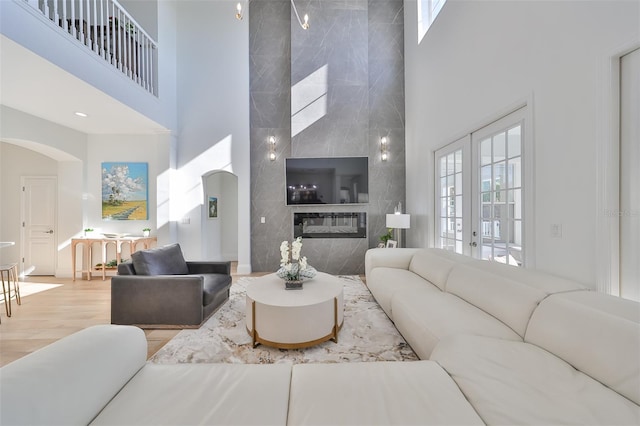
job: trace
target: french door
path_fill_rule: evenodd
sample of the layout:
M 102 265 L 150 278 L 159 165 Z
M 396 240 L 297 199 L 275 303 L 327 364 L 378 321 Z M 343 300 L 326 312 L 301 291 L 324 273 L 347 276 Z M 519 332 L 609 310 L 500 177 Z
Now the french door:
M 524 142 L 524 107 L 450 144 L 436 152 L 436 246 L 481 259 L 490 260 L 517 266 L 524 265 L 524 218 L 524 175 L 523 164 Z

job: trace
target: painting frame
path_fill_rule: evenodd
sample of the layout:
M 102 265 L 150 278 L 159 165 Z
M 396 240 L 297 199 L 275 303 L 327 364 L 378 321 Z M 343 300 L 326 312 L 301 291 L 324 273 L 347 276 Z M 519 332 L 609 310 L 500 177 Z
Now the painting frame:
M 386 247 L 387 248 L 397 248 L 397 241 L 393 240 L 387 240 Z
M 122 161 L 120 162 L 101 162 L 101 177 L 102 195 L 101 200 L 102 204 L 101 211 L 103 220 L 149 220 L 149 197 L 148 162 L 132 162 Z
M 208 214 L 207 215 L 208 219 L 216 219 L 218 218 L 218 214 L 219 204 L 218 197 L 212 196 L 208 196 L 208 200 L 207 207 Z

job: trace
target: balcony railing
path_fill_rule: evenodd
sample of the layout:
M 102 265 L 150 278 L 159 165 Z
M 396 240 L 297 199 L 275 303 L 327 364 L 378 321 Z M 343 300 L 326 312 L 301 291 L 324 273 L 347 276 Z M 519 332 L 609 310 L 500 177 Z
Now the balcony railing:
M 157 96 L 157 44 L 125 10 L 116 0 L 24 0 L 87 48 L 127 76 L 150 93 Z

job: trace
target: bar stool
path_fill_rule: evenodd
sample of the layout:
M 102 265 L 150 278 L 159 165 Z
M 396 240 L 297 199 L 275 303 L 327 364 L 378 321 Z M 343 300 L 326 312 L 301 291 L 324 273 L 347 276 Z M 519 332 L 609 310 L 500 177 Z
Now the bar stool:
M 6 313 L 7 317 L 11 317 L 11 283 L 13 283 L 14 296 L 18 305 L 21 305 L 21 299 L 18 278 L 18 263 L 0 264 L 0 279 L 2 283 L 2 288 Z

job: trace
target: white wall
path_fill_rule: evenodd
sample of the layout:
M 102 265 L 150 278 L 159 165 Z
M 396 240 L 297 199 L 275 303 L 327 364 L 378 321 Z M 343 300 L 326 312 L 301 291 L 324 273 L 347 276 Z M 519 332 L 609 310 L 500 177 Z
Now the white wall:
M 488 122 L 517 103 L 528 100 L 533 124 L 534 164 L 534 215 L 535 237 L 535 267 L 581 281 L 594 288 L 597 262 L 595 229 L 598 216 L 596 201 L 596 176 L 598 137 L 601 133 L 603 101 L 610 58 L 640 39 L 639 2 L 617 1 L 567 2 L 511 1 L 448 1 L 421 44 L 417 46 L 416 1 L 405 0 L 407 211 L 415 216 L 415 226 L 407 233 L 409 246 L 430 246 L 433 242 L 433 151 Z M 562 224 L 562 238 L 550 238 L 550 224 Z
M 227 2 L 209 2 L 184 0 L 177 3 L 177 72 L 178 114 L 177 151 L 175 203 L 178 207 L 173 216 L 179 223 L 179 240 L 187 259 L 195 260 L 202 259 L 202 212 L 204 197 L 202 176 L 213 170 L 225 170 L 238 176 L 238 219 L 239 223 L 238 248 L 238 270 L 241 274 L 250 272 L 250 231 L 249 102 L 248 15 L 242 22 L 233 18 L 233 10 Z
M 168 169 L 168 165 L 160 162 L 158 157 L 168 150 L 167 135 L 88 135 L 87 176 L 86 174 L 87 190 L 84 209 L 85 213 L 85 227 L 94 228 L 97 232 L 118 233 L 127 233 L 133 235 L 141 236 L 144 228 L 151 228 L 153 236 L 157 236 L 158 175 Z M 107 220 L 102 218 L 102 203 L 101 168 L 103 162 L 133 162 L 148 163 L 148 220 Z M 159 244 L 166 244 L 170 241 L 159 241 Z
M 18 260 L 20 250 L 20 176 L 57 175 L 58 189 L 58 225 L 57 240 L 58 248 L 56 276 L 71 277 L 70 239 L 81 235 L 84 228 L 89 227 L 106 232 L 118 232 L 141 235 L 143 228 L 149 227 L 158 238 L 158 244 L 163 245 L 176 240 L 171 238 L 167 210 L 170 179 L 170 147 L 172 138 L 169 134 L 147 135 L 87 135 L 3 106 L 0 118 L 0 150 L 1 169 L 0 174 L 0 240 L 16 241 L 16 246 L 3 249 L 3 258 Z M 101 163 L 106 161 L 148 162 L 149 180 L 149 219 L 145 221 L 103 221 L 101 215 Z

